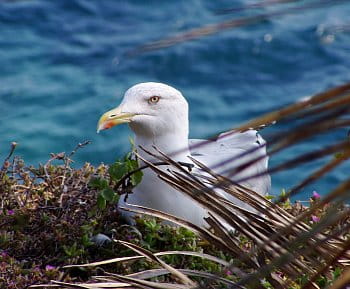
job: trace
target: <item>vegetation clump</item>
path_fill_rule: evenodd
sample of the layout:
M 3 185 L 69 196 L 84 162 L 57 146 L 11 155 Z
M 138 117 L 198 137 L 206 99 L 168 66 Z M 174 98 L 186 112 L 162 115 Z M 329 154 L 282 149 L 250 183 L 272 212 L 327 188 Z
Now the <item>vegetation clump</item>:
M 0 190 L 0 288 L 24 288 L 29 285 L 47 283 L 51 280 L 70 282 L 87 280 L 96 270 L 76 269 L 61 271 L 60 267 L 70 264 L 82 264 L 111 258 L 131 255 L 131 251 L 118 243 L 111 242 L 111 238 L 132 242 L 154 252 L 167 250 L 204 251 L 215 251 L 214 247 L 206 245 L 195 233 L 183 228 L 166 226 L 152 218 L 139 218 L 135 226 L 125 225 L 115 207 L 119 196 L 113 189 L 120 178 L 129 171 L 135 170 L 135 161 L 129 161 L 129 156 L 109 167 L 102 164 L 96 168 L 87 163 L 77 170 L 71 167 L 72 159 L 76 149 L 70 154 L 52 154 L 46 164 L 37 167 L 26 166 L 23 160 L 16 156 L 10 160 L 11 154 L 5 161 L 1 171 Z M 171 255 L 163 257 L 165 261 L 186 267 L 219 272 L 220 267 L 212 262 L 203 260 L 198 257 L 185 257 Z M 103 268 L 113 273 L 126 274 L 155 267 L 148 262 L 142 260 L 128 265 L 107 266 Z M 131 186 L 141 179 L 139 174 L 130 181 Z M 78 145 L 78 149 L 87 143 Z
M 34 166 L 26 166 L 23 160 L 15 156 L 10 160 L 16 144 L 12 144 L 12 149 L 1 170 L 0 245 L 0 280 L 1 288 L 24 288 L 30 285 L 47 283 L 51 280 L 66 282 L 87 282 L 94 275 L 107 271 L 111 274 L 131 274 L 135 272 L 159 269 L 159 265 L 141 259 L 124 263 L 108 264 L 98 266 L 62 269 L 64 265 L 91 263 L 113 258 L 131 256 L 132 252 L 122 244 L 111 240 L 121 240 L 130 242 L 153 253 L 159 252 L 176 251 L 180 254 L 166 254 L 161 257 L 164 262 L 178 268 L 185 268 L 194 272 L 203 271 L 228 280 L 237 281 L 234 269 L 230 269 L 229 264 L 234 264 L 244 270 L 244 265 L 239 259 L 225 253 L 219 248 L 186 228 L 163 225 L 158 218 L 137 218 L 135 226 L 124 224 L 116 208 L 116 203 L 119 197 L 117 184 L 128 174 L 137 170 L 137 163 L 131 159 L 130 155 L 108 167 L 102 164 L 96 168 L 88 163 L 78 169 L 71 168 L 71 158 L 76 150 L 88 143 L 78 145 L 76 149 L 70 154 L 61 153 L 52 155 L 45 165 Z M 300 203 L 292 204 L 288 199 L 280 205 L 295 217 L 303 213 L 309 209 Z M 329 275 L 322 275 L 317 282 L 322 288 L 330 284 L 343 270 L 339 267 L 334 267 Z M 254 249 L 254 244 L 242 234 L 238 234 L 239 245 L 243 251 L 248 253 Z M 326 206 L 318 209 L 309 219 L 308 225 L 317 224 L 330 207 Z M 124 180 L 123 189 L 131 192 L 132 188 L 143 176 L 139 174 L 136 178 Z M 228 266 L 203 258 L 204 253 L 220 258 Z M 320 196 L 314 191 L 310 201 L 311 208 L 319 203 Z M 159 275 L 151 279 L 158 282 L 170 282 L 169 276 Z M 182 252 L 196 252 L 200 255 L 185 256 Z M 301 279 L 293 285 L 296 289 L 305 282 Z M 272 285 L 265 280 L 264 287 L 268 288 Z M 285 278 L 283 272 L 279 272 L 281 279 Z M 344 217 L 342 223 L 350 221 Z M 193 278 L 199 281 L 198 277 Z

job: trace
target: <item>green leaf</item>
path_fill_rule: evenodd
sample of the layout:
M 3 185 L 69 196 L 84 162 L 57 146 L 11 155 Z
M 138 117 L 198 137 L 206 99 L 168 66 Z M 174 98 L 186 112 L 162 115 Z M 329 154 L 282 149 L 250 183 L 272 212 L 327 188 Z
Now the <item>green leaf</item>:
M 335 280 L 339 278 L 342 272 L 342 269 L 338 267 L 337 266 L 334 270 L 333 275 L 333 279 Z
M 128 152 L 124 157 L 125 158 L 123 158 L 126 163 L 129 159 L 130 161 L 132 157 L 132 152 Z
M 134 159 L 130 159 L 132 158 L 132 152 L 130 152 L 124 156 L 123 161 L 117 161 L 113 164 L 110 166 L 108 171 L 110 175 L 111 179 L 117 182 L 121 179 L 127 174 L 133 171 L 138 169 L 139 167 L 138 161 Z M 135 172 L 137 173 L 132 174 L 130 178 L 131 182 L 132 185 L 135 186 L 141 182 L 143 174 L 141 171 Z
M 127 162 L 128 170 L 129 172 L 135 170 L 139 168 L 138 163 L 138 161 L 136 160 L 129 159 Z
M 300 280 L 300 284 L 301 286 L 305 285 L 308 281 L 308 276 L 307 275 L 303 275 L 299 278 Z
M 118 181 L 128 172 L 126 163 L 124 162 L 120 162 L 118 161 L 116 162 L 110 166 L 108 171 L 110 175 L 113 180 Z
M 101 190 L 108 187 L 108 181 L 106 179 L 100 178 L 92 178 L 89 183 L 89 186 L 93 188 Z
M 86 247 L 90 246 L 94 243 L 93 242 L 92 243 L 88 234 L 84 234 L 82 237 L 81 241 L 83 246 Z
M 72 257 L 78 256 L 80 254 L 80 250 L 78 249 L 77 244 L 75 241 L 74 244 L 71 246 L 67 246 L 63 245 L 63 248 L 67 256 Z
M 136 186 L 137 185 L 142 181 L 143 173 L 142 171 L 138 171 L 134 173 L 131 177 L 131 182 L 133 186 Z
M 100 193 L 97 198 L 97 204 L 98 208 L 102 210 L 106 208 L 106 200 L 102 195 L 101 193 Z
M 323 287 L 327 286 L 329 282 L 328 281 L 326 277 L 322 276 L 315 282 L 320 286 Z
M 135 149 L 135 143 L 133 138 L 129 136 L 129 141 L 132 147 L 132 151 L 136 150 Z
M 130 178 L 131 180 L 132 185 L 135 186 L 139 184 L 141 182 L 143 175 L 142 171 L 138 171 L 133 174 L 132 174 Z M 128 167 L 128 172 L 130 172 L 138 169 L 139 168 L 137 160 L 129 160 L 126 162 Z
M 100 193 L 100 194 L 105 200 L 109 202 L 113 201 L 116 194 L 111 188 L 107 188 L 103 189 Z

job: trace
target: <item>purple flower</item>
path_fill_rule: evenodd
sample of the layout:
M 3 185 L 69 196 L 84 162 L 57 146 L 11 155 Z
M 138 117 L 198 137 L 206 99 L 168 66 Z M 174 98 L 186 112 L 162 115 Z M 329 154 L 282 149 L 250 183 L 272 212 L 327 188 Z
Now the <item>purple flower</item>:
M 8 215 L 14 215 L 14 210 L 9 210 L 7 211 Z
M 50 265 L 46 265 L 45 270 L 48 271 L 54 270 L 57 268 L 54 266 Z
M 311 220 L 315 223 L 319 222 L 320 220 L 321 219 L 317 216 L 313 215 L 311 216 Z
M 39 266 L 35 266 L 33 269 L 34 272 L 40 272 L 41 271 Z
M 135 239 L 134 236 L 130 235 L 127 235 L 126 238 L 127 240 L 131 240 Z
M 320 197 L 320 193 L 319 195 L 316 191 L 313 191 L 312 195 L 314 199 L 320 199 L 321 195 Z
M 8 255 L 6 251 L 2 251 L 0 255 L 0 256 L 4 258 L 8 257 Z
M 226 272 L 226 275 L 232 275 L 232 272 L 230 270 L 226 270 L 225 274 Z

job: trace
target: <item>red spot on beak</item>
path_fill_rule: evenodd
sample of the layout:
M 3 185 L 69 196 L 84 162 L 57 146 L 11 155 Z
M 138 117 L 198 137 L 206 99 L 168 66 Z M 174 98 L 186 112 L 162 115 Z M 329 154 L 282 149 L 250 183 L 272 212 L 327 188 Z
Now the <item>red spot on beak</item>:
M 105 129 L 109 129 L 114 126 L 113 122 L 112 121 L 108 121 L 107 124 L 106 122 L 103 128 Z

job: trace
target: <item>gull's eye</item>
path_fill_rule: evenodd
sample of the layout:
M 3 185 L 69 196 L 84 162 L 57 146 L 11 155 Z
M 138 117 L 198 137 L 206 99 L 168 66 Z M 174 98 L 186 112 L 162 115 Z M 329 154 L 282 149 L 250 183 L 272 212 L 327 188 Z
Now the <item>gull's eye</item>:
M 158 96 L 151 96 L 148 101 L 149 103 L 153 104 L 157 103 L 160 99 L 160 97 Z

